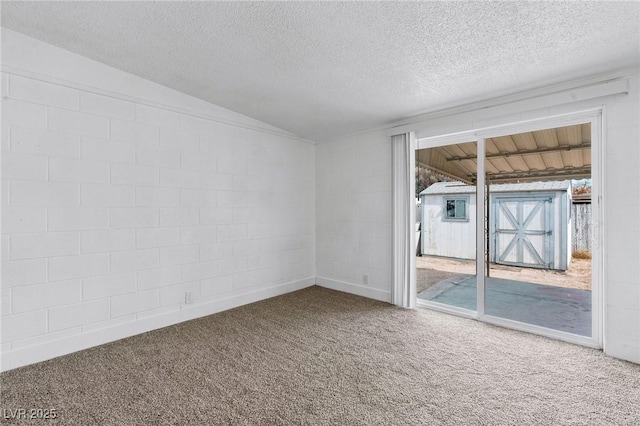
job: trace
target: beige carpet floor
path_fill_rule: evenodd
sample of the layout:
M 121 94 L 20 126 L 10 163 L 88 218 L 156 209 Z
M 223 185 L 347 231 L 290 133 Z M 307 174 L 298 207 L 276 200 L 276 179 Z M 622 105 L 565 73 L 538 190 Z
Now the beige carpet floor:
M 399 425 L 543 425 L 586 424 L 640 425 L 640 366 L 614 359 L 594 350 L 435 312 L 394 308 L 390 305 L 318 287 L 311 288 L 40 363 L 0 374 L 2 409 L 56 408 L 57 419 L 33 423 L 75 425 L 214 425 L 218 424 Z M 27 424 L 31 422 L 2 419 L 3 424 Z

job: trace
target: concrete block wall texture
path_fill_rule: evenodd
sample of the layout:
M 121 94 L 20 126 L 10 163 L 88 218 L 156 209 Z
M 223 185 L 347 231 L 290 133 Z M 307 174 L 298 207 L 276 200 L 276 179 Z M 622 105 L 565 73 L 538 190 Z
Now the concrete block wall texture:
M 391 231 L 392 227 L 391 154 L 390 137 L 384 132 L 372 132 L 366 134 L 340 139 L 337 143 L 330 142 L 317 145 L 316 158 L 316 215 L 317 249 L 316 254 L 317 282 L 321 285 L 389 302 L 391 301 L 392 248 Z
M 640 363 L 640 211 L 640 172 L 637 166 L 640 160 L 640 78 L 636 70 L 628 75 L 629 94 L 602 97 L 578 102 L 567 102 L 572 96 L 570 91 L 553 97 L 546 96 L 474 110 L 428 118 L 397 129 L 395 133 L 414 130 L 419 138 L 442 135 L 603 107 L 604 159 L 603 229 L 604 271 L 604 343 L 606 353 L 612 356 Z M 386 250 L 391 246 L 391 154 L 390 137 L 392 130 L 367 132 L 337 139 L 318 145 L 316 155 L 317 237 L 317 281 L 326 286 L 383 300 L 390 301 L 392 257 Z M 368 284 L 362 284 L 362 274 L 374 270 Z M 356 256 L 357 251 L 364 247 L 368 256 Z
M 640 78 L 637 76 L 630 81 L 630 95 L 613 102 L 607 102 L 605 133 L 607 139 L 605 159 L 604 205 L 605 225 L 604 245 L 605 249 L 606 309 L 605 324 L 608 335 L 608 352 L 625 359 L 640 363 L 640 170 L 638 166 L 640 162 Z
M 194 113 L 192 98 L 12 32 L 2 33 L 9 48 L 2 56 L 8 70 L 2 73 L 2 311 L 1 344 L 3 359 L 1 368 L 6 369 L 257 300 L 313 284 L 315 272 L 315 226 L 313 218 L 315 182 L 315 146 L 303 140 L 229 112 L 218 120 L 219 107 L 211 106 L 213 120 L 206 117 L 206 104 L 200 103 Z M 19 63 L 20 48 L 40 48 L 44 63 L 56 63 L 58 75 L 48 76 L 46 65 Z M 93 84 L 87 88 L 79 71 L 91 68 Z M 194 304 L 185 304 L 185 292 L 191 292 Z M 130 92 L 147 87 L 132 100 Z M 113 75 L 124 83 L 113 87 Z M 62 81 L 66 66 L 70 75 Z M 167 103 L 158 106 L 157 97 Z

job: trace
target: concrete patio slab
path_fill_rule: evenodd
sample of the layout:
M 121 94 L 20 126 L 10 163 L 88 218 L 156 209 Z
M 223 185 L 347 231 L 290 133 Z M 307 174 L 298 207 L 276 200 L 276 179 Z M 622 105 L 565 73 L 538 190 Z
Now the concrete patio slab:
M 591 291 L 529 283 L 519 281 L 496 278 L 485 278 L 486 293 L 485 302 L 485 314 L 584 336 L 591 336 Z M 419 299 L 432 301 L 471 310 L 476 310 L 477 282 L 475 275 L 460 274 L 444 280 L 418 294 Z

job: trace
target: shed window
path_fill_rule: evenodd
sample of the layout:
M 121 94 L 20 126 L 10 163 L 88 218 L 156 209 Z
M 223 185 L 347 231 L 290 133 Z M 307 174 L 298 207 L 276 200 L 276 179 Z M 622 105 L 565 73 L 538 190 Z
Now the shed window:
M 467 197 L 445 197 L 444 209 L 445 213 L 442 220 L 449 221 L 464 220 L 468 220 L 468 211 L 467 207 L 468 199 Z

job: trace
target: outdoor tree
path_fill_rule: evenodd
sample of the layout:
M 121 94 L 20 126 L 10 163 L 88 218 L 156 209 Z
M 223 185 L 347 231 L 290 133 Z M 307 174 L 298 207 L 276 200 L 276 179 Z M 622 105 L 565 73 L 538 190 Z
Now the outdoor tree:
M 453 180 L 448 177 L 420 165 L 416 165 L 415 170 L 416 188 L 416 192 L 415 194 L 416 198 L 419 198 L 419 194 L 425 189 L 435 183 L 440 182 L 448 182 Z

